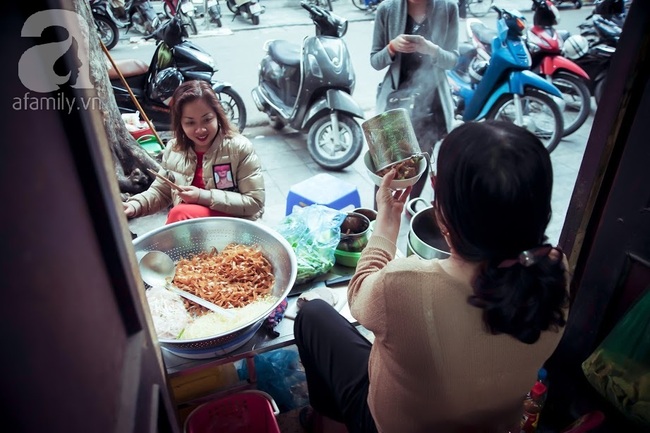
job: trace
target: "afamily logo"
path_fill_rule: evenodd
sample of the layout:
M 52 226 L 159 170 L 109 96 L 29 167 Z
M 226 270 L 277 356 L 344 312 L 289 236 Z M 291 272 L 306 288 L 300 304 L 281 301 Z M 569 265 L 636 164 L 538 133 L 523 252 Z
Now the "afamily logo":
M 49 95 L 38 96 L 27 92 L 21 97 L 15 97 L 12 107 L 16 110 L 65 110 L 69 113 L 74 109 L 99 109 L 102 101 L 97 97 L 88 98 L 76 97 L 68 98 L 61 91 L 63 85 L 78 89 L 93 89 L 90 77 L 89 42 L 83 35 L 89 32 L 88 25 L 77 12 L 60 9 L 52 9 L 36 12 L 26 20 L 21 32 L 21 37 L 42 38 L 45 31 L 58 27 L 64 28 L 68 34 L 64 40 L 38 44 L 24 51 L 18 63 L 18 76 L 23 85 L 32 92 Z

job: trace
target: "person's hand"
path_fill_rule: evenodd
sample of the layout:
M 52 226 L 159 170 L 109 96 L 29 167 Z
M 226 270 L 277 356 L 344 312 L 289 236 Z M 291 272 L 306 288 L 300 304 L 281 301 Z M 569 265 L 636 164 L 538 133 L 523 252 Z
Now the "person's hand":
M 411 53 L 416 52 L 417 48 L 422 42 L 422 41 L 426 41 L 422 36 L 418 35 L 413 35 L 401 34 L 391 41 L 390 45 L 395 52 L 407 53 Z
M 439 47 L 437 45 L 420 35 L 415 35 L 401 34 L 391 41 L 392 48 L 397 52 L 410 53 L 417 52 L 434 57 L 437 57 Z
M 412 187 L 410 186 L 402 190 L 392 190 L 389 186 L 394 179 L 397 172 L 393 169 L 388 172 L 382 179 L 382 183 L 376 194 L 377 212 L 378 212 L 375 224 L 374 233 L 382 236 L 396 243 L 398 237 L 401 220 L 401 215 L 403 211 L 405 203 L 411 191 Z
M 124 213 L 127 217 L 128 218 L 132 218 L 135 214 L 135 208 L 132 204 L 127 202 L 123 202 L 123 207 Z
M 200 195 L 200 189 L 194 186 L 184 186 L 180 187 L 183 190 L 178 192 L 179 197 L 186 203 L 193 204 L 198 203 Z

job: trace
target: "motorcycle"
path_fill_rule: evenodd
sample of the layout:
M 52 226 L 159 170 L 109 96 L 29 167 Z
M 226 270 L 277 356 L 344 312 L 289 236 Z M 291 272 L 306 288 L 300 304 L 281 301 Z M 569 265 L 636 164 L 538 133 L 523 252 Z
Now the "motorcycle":
M 597 15 L 607 20 L 612 21 L 616 26 L 622 27 L 624 23 L 627 14 L 627 10 L 631 1 L 623 0 L 596 0 L 594 3 L 594 7 L 591 15 L 586 18 L 588 19 L 593 15 Z
M 341 170 L 353 163 L 359 155 L 363 146 L 362 130 L 355 118 L 364 118 L 364 112 L 352 96 L 355 84 L 355 76 L 347 45 L 342 38 L 347 30 L 347 20 L 319 7 L 302 1 L 301 6 L 308 12 L 315 26 L 315 35 L 305 37 L 300 45 L 283 40 L 266 41 L 264 48 L 266 53 L 259 66 L 259 84 L 251 93 L 257 108 L 269 116 L 272 127 L 279 130 L 288 125 L 296 130 L 308 132 L 307 147 L 312 159 L 322 167 L 331 170 Z
M 149 0 L 130 0 L 126 2 L 125 8 L 127 21 L 126 23 L 117 21 L 118 26 L 122 24 L 128 31 L 133 28 L 143 35 L 148 36 L 152 34 L 161 24 L 160 20 L 151 3 Z
M 570 35 L 565 38 L 563 45 L 563 54 L 584 69 L 590 78 L 589 85 L 590 92 L 594 97 L 597 104 L 600 102 L 607 76 L 607 74 L 615 48 L 605 43 L 598 43 L 590 46 L 589 42 L 583 35 Z
M 590 15 L 585 22 L 580 24 L 578 27 L 582 36 L 586 37 L 590 44 L 593 45 L 603 43 L 616 48 L 622 32 L 622 28 L 614 22 L 599 15 Z
M 105 45 L 108 50 L 110 50 L 115 47 L 119 40 L 119 29 L 111 12 L 107 1 L 97 0 L 90 0 L 89 4 L 91 9 L 94 21 L 100 37 L 101 42 Z
M 192 80 L 202 80 L 210 83 L 231 122 L 243 131 L 246 124 L 246 111 L 243 99 L 228 83 L 214 79 L 215 67 L 214 59 L 205 50 L 185 39 L 187 32 L 177 14 L 150 36 L 158 42 L 149 66 L 141 60 L 128 59 L 117 61 L 117 67 L 123 75 L 136 98 L 147 115 L 153 123 L 156 130 L 170 131 L 170 113 L 169 102 L 175 90 L 182 82 Z M 115 98 L 121 113 L 136 113 L 137 109 L 131 98 L 128 90 L 123 84 L 114 68 L 109 68 L 109 75 Z
M 180 0 L 180 8 L 178 8 L 179 0 L 163 0 L 163 8 L 165 15 L 171 18 L 176 15 L 177 9 L 182 23 L 188 27 L 193 35 L 198 34 L 198 30 L 195 22 L 196 10 L 194 3 L 190 0 Z
M 222 23 L 221 18 L 222 17 L 221 6 L 218 0 L 209 0 L 207 3 L 207 11 L 210 18 L 210 22 L 215 23 L 218 27 L 222 27 Z
M 260 21 L 260 16 L 264 11 L 264 7 L 260 5 L 259 0 L 226 0 L 226 4 L 228 8 L 234 15 L 233 20 L 238 16 L 242 16 L 245 18 L 251 18 L 253 25 L 259 25 Z
M 457 108 L 457 113 L 465 121 L 492 119 L 508 121 L 526 128 L 536 135 L 550 153 L 556 148 L 563 134 L 563 119 L 561 110 L 553 96 L 561 101 L 563 96 L 554 85 L 529 70 L 533 63 L 522 37 L 526 27 L 524 17 L 516 10 L 509 11 L 492 5 L 497 14 L 497 33 L 486 27 L 480 20 L 473 18 L 467 20 L 468 31 L 477 45 L 463 44 L 459 47 L 460 57 L 455 68 L 447 72 L 448 79 Z M 487 41 L 491 42 L 490 54 L 480 47 Z
M 567 136 L 580 128 L 587 119 L 591 109 L 591 93 L 588 85 L 590 77 L 582 68 L 572 61 L 562 56 L 563 41 L 553 25 L 557 24 L 556 10 L 550 0 L 533 0 L 534 8 L 533 26 L 527 29 L 526 42 L 532 60 L 531 70 L 535 72 L 554 84 L 562 93 L 564 101 L 564 131 L 563 136 Z

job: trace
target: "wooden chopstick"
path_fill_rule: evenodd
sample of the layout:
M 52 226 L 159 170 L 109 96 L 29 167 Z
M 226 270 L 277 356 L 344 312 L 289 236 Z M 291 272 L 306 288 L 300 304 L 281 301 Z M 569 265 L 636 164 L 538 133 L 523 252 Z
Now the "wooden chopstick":
M 161 180 L 166 183 L 171 187 L 175 189 L 180 192 L 184 190 L 164 176 L 160 174 L 149 168 L 147 168 L 147 170 Z

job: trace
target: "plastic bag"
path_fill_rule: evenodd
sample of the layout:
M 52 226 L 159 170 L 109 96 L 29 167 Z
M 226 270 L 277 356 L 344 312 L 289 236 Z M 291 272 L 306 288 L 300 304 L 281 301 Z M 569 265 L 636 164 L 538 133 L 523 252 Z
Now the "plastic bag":
M 647 290 L 630 310 L 625 315 L 598 347 L 582 364 L 583 371 L 590 384 L 629 418 L 644 425 L 650 425 L 650 290 Z
M 340 227 L 347 214 L 343 212 L 321 205 L 314 204 L 303 208 L 298 208 L 289 215 L 285 217 L 277 228 L 278 232 L 290 243 L 296 255 L 297 261 L 297 271 L 296 284 L 301 284 L 327 272 L 332 268 L 335 262 L 334 252 L 340 240 Z
M 256 389 L 269 393 L 273 398 L 281 412 L 283 412 L 307 405 L 309 401 L 305 374 L 297 350 L 287 349 L 280 349 L 254 356 L 255 370 L 257 376 Z M 240 380 L 245 380 L 248 376 L 247 364 L 243 363 L 238 372 Z

